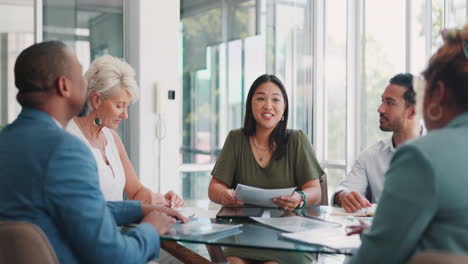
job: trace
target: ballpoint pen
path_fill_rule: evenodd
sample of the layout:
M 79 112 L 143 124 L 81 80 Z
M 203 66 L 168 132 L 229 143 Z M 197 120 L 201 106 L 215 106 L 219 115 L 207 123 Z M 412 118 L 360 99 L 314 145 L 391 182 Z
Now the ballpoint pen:
M 186 218 L 190 219 L 188 220 L 190 220 L 197 214 L 195 213 L 194 213 Z M 182 223 L 182 221 L 178 219 L 176 222 L 177 223 Z

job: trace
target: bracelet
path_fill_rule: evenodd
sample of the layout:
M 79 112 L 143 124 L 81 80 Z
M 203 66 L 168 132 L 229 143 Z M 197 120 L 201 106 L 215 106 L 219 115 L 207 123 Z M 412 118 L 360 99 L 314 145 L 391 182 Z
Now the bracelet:
M 297 208 L 298 209 L 303 209 L 306 205 L 306 201 L 307 197 L 305 193 L 301 190 L 299 190 L 295 191 L 301 195 L 301 202 Z

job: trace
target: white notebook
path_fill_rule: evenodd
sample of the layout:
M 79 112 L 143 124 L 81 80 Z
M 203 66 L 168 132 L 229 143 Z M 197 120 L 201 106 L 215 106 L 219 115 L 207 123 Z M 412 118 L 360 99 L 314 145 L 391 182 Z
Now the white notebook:
M 359 235 L 347 236 L 343 228 L 321 228 L 307 231 L 292 233 L 282 233 L 280 236 L 287 239 L 308 244 L 325 246 L 329 248 L 337 250 L 352 249 L 360 247 L 361 241 Z
M 334 228 L 342 226 L 340 223 L 332 222 L 324 220 L 319 218 L 315 218 L 302 216 L 294 216 L 292 217 L 277 217 L 273 218 L 255 217 L 251 217 L 251 219 L 268 226 L 287 232 L 298 232 L 303 231 L 320 228 Z

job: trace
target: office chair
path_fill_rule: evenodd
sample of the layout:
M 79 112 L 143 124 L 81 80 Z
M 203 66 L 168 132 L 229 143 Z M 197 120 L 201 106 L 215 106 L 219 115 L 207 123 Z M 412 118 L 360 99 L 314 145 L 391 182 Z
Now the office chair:
M 321 205 L 328 205 L 328 193 L 327 180 L 327 176 L 328 175 L 324 174 L 320 177 L 321 196 L 320 206 Z
M 54 251 L 51 246 L 48 240 L 40 228 L 33 224 L 25 222 L 0 222 L 0 263 L 31 264 L 29 263 L 42 264 L 58 264 L 58 261 Z

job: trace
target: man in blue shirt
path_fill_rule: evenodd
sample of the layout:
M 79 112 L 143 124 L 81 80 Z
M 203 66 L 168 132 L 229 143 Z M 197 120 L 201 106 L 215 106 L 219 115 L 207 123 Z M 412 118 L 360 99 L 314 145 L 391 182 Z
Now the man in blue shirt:
M 55 251 L 60 263 L 144 263 L 159 255 L 159 235 L 165 233 L 176 220 L 172 217 L 188 220 L 171 209 L 153 206 L 142 206 L 138 201 L 130 201 L 106 203 L 100 191 L 95 161 L 92 154 L 86 145 L 63 129 L 69 121 L 84 108 L 87 84 L 82 75 L 82 68 L 74 53 L 61 42 L 52 41 L 36 44 L 23 51 L 19 56 L 15 65 L 15 83 L 19 91 L 16 98 L 22 107 L 21 113 L 14 122 L 3 129 L 0 135 L 0 221 L 21 221 L 30 222 L 40 227 L 46 235 Z M 141 221 L 139 225 L 124 234 L 118 231 L 117 226 Z

